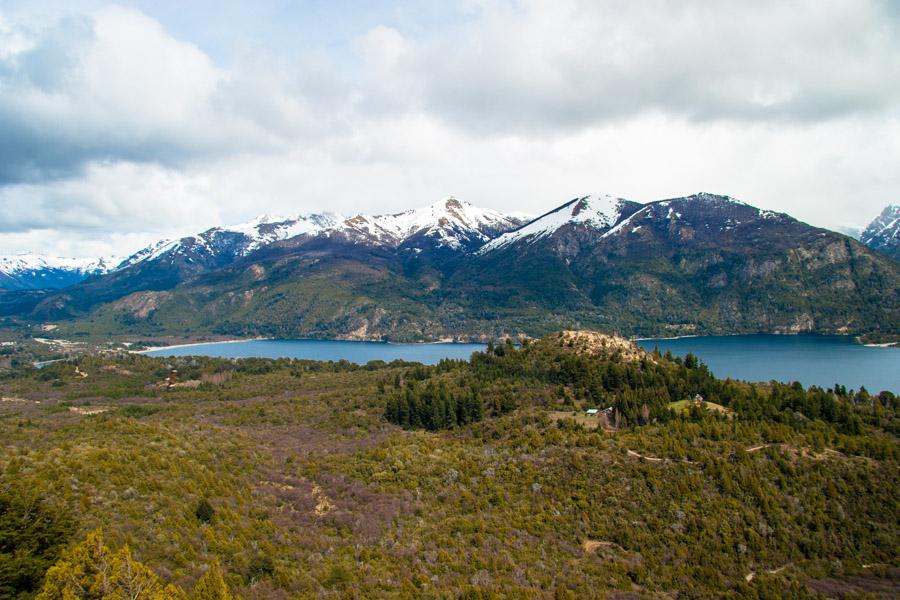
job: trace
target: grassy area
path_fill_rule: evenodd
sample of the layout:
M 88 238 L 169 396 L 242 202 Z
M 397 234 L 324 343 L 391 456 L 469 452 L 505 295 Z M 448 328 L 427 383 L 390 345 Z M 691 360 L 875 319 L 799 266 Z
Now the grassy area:
M 670 403 L 668 405 L 668 409 L 679 414 L 689 412 L 691 408 L 695 406 L 702 409 L 712 411 L 731 417 L 735 414 L 733 410 L 713 402 L 689 400 L 686 399 Z

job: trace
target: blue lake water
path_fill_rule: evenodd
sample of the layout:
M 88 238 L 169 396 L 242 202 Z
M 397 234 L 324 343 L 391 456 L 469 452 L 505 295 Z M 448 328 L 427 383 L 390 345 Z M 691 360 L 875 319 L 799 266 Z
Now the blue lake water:
M 702 359 L 716 376 L 755 381 L 798 381 L 805 386 L 814 385 L 830 387 L 837 383 L 856 389 L 863 385 L 871 392 L 886 390 L 900 393 L 900 348 L 871 347 L 855 343 L 851 336 L 781 335 L 748 335 L 744 336 L 705 336 L 655 340 L 638 340 L 639 344 L 650 351 L 656 346 L 663 353 L 669 350 L 675 355 L 683 356 L 690 352 Z
M 361 365 L 373 360 L 391 361 L 397 359 L 420 362 L 426 364 L 435 364 L 444 358 L 464 359 L 468 360 L 472 353 L 486 348 L 484 344 L 454 343 L 421 343 L 399 344 L 379 342 L 340 341 L 324 340 L 252 340 L 248 341 L 213 343 L 167 348 L 145 352 L 151 356 L 182 356 L 197 355 L 236 358 L 258 357 L 263 358 L 290 358 L 329 361 L 347 360 Z
M 711 336 L 637 341 L 649 351 L 655 347 L 682 356 L 690 351 L 701 358 L 716 376 L 755 381 L 799 381 L 805 386 L 814 385 L 829 387 L 837 383 L 856 389 L 863 385 L 872 392 L 888 389 L 900 393 L 900 348 L 867 347 L 856 343 L 849 336 L 792 336 L 754 335 L 750 336 Z M 152 356 L 175 356 L 200 355 L 233 358 L 251 357 L 296 358 L 329 361 L 342 359 L 361 364 L 374 360 L 390 361 L 397 359 L 433 364 L 444 358 L 468 359 L 472 352 L 483 350 L 485 345 L 448 343 L 434 344 L 393 344 L 378 342 L 299 340 L 254 340 L 240 342 L 214 343 L 154 350 L 146 353 Z

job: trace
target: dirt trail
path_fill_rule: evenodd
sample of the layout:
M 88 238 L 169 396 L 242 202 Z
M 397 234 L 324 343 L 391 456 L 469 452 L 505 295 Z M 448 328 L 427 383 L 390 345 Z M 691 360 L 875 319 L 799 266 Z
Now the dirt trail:
M 582 544 L 582 548 L 584 552 L 588 554 L 595 553 L 598 549 L 603 548 L 607 548 L 618 547 L 618 545 L 612 542 L 606 541 L 585 539 Z
M 669 459 L 665 459 L 661 458 L 646 456 L 633 451 L 629 449 L 626 453 L 631 456 L 647 460 L 653 462 L 669 462 Z
M 775 444 L 764 444 L 746 449 L 746 452 L 750 453 L 754 452 L 771 447 Z
M 770 570 L 765 570 L 765 573 L 772 574 L 776 574 L 784 570 L 788 566 L 787 564 L 778 568 Z M 752 571 L 745 576 L 745 581 L 750 582 L 756 577 L 757 573 Z
M 750 453 L 773 447 L 783 448 L 790 452 L 803 457 L 811 458 L 815 460 L 823 460 L 830 457 L 850 459 L 854 458 L 872 461 L 868 457 L 849 455 L 833 449 L 825 448 L 821 452 L 817 452 L 812 449 L 799 447 L 785 443 L 769 443 L 756 446 L 746 449 L 746 452 Z
M 810 449 L 804 448 L 800 448 L 784 443 L 768 443 L 747 448 L 745 451 L 751 453 L 763 450 L 772 447 L 782 447 L 801 456 L 812 458 L 816 460 L 823 460 L 829 457 L 846 458 L 857 458 L 869 461 L 873 459 L 859 456 L 848 455 L 836 450 L 827 448 L 818 453 Z M 627 455 L 652 462 L 681 462 L 689 464 L 697 464 L 696 462 L 685 459 L 678 460 L 672 459 L 655 457 L 644 455 L 626 448 Z
M 643 455 L 629 449 L 627 449 L 627 454 L 633 457 L 653 462 L 681 462 L 689 464 L 698 464 L 695 462 L 687 459 L 675 460 L 666 458 L 662 458 L 654 457 Z

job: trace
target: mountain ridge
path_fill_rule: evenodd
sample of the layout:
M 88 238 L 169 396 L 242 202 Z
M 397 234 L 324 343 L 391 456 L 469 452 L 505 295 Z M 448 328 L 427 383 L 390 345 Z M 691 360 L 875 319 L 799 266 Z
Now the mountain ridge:
M 19 290 L 43 289 L 50 288 L 59 289 L 76 283 L 90 276 L 106 273 L 114 269 L 121 262 L 121 258 L 113 256 L 94 258 L 81 258 L 50 256 L 26 252 L 12 255 L 0 255 L 0 288 Z
M 58 321 L 62 332 L 105 335 L 211 335 L 414 340 L 490 338 L 499 335 L 540 335 L 554 329 L 587 327 L 632 335 L 670 335 L 702 333 L 897 333 L 900 329 L 900 266 L 850 238 L 726 196 L 704 193 L 643 203 L 597 194 L 572 199 L 525 224 L 450 197 L 424 208 L 373 217 L 305 216 L 304 221 L 267 217 L 236 226 L 214 228 L 172 243 L 159 243 L 122 268 L 54 293 L 0 295 L 0 314 L 17 322 Z

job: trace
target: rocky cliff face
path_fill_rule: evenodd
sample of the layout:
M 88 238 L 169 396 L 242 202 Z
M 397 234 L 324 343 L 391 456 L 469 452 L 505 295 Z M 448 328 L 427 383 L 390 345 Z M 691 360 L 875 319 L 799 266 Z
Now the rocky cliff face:
M 881 214 L 869 224 L 860 236 L 860 241 L 866 246 L 900 261 L 900 205 L 888 205 Z

